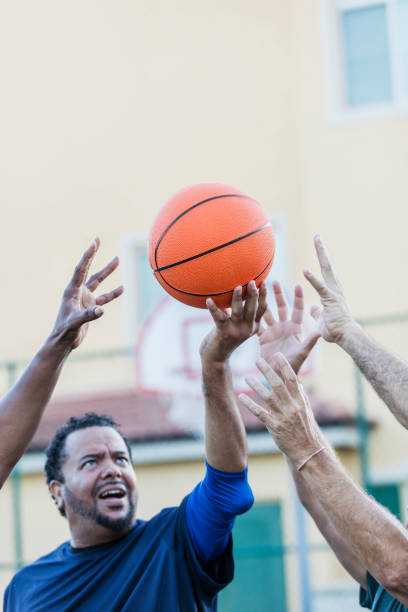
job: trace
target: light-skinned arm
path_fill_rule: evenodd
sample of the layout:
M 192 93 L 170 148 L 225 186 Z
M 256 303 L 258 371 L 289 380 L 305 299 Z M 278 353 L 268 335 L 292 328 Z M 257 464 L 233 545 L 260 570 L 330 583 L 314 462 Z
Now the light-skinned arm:
M 303 339 L 303 329 L 304 307 L 303 292 L 300 285 L 296 285 L 294 292 L 293 306 L 291 314 L 286 299 L 279 283 L 275 281 L 273 285 L 274 295 L 278 316 L 276 321 L 269 307 L 265 313 L 263 320 L 266 325 L 261 327 L 258 333 L 262 358 L 273 368 L 275 362 L 275 355 L 279 352 L 283 354 L 296 374 L 299 370 L 320 336 L 319 331 L 313 331 Z M 342 565 L 361 586 L 366 587 L 366 570 L 362 562 L 350 548 L 339 533 L 324 508 L 308 487 L 302 473 L 297 470 L 295 464 L 287 458 L 287 462 L 294 482 L 299 499 L 334 552 Z
M 344 469 L 317 424 L 304 391 L 291 367 L 282 354 L 275 355 L 274 370 L 262 358 L 256 364 L 270 386 L 268 390 L 256 377 L 247 377 L 248 384 L 266 404 L 265 409 L 245 395 L 240 396 L 244 404 L 264 423 L 282 452 L 299 469 L 302 463 L 301 474 L 307 489 L 324 510 L 344 543 L 372 576 L 388 591 L 404 605 L 408 605 L 408 533 L 397 519 L 360 489 Z
M 0 401 L 0 487 L 2 486 L 14 466 L 25 450 L 33 436 L 59 377 L 62 368 L 71 351 L 80 345 L 85 336 L 89 322 L 99 318 L 103 315 L 103 306 L 119 296 L 124 291 L 121 286 L 96 298 L 93 293 L 102 281 L 106 278 L 117 268 L 119 261 L 116 257 L 102 269 L 87 280 L 89 269 L 100 243 L 97 237 L 85 252 L 75 269 L 73 276 L 64 293 L 55 325 L 50 335 L 27 367 L 18 381 Z
M 366 588 L 366 568 L 361 560 L 341 535 L 329 515 L 325 508 L 318 500 L 308 485 L 302 473 L 297 470 L 297 466 L 287 458 L 287 460 L 300 502 L 310 515 L 321 533 L 335 554 L 339 561 L 352 577 L 364 588 Z
M 248 285 L 245 303 L 242 299 L 242 288 L 238 287 L 234 290 L 230 315 L 216 306 L 212 299 L 207 300 L 207 306 L 216 325 L 201 344 L 200 351 L 202 365 L 203 387 L 205 402 L 205 444 L 208 463 L 214 468 L 226 472 L 240 472 L 247 467 L 247 445 L 245 429 L 233 389 L 229 358 L 233 351 L 251 336 L 257 333 L 260 321 L 266 309 L 266 287 L 264 283 L 259 287 L 259 295 L 255 284 L 252 280 Z
M 319 313 L 314 313 L 318 318 L 318 328 L 323 338 L 327 341 L 336 343 L 351 356 L 357 366 L 400 423 L 408 429 L 408 364 L 383 347 L 368 335 L 364 329 L 354 320 L 347 305 L 342 286 L 334 270 L 320 236 L 316 236 L 314 240 L 315 247 L 321 270 L 323 280 L 321 280 L 309 270 L 304 270 L 304 275 L 320 296 L 322 306 Z

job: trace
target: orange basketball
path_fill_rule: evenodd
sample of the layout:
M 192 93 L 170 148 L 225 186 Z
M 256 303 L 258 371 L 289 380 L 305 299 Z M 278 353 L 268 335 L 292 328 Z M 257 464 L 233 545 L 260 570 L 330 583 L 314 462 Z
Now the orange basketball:
M 149 236 L 149 262 L 158 281 L 169 294 L 182 302 L 195 307 L 205 308 L 206 297 L 212 297 L 219 307 L 230 307 L 233 289 L 239 285 L 243 285 L 243 297 L 249 280 L 255 280 L 257 287 L 265 279 L 272 265 L 275 249 L 275 239 L 271 224 L 261 205 L 250 197 L 232 187 L 214 183 L 206 183 L 188 187 L 176 193 L 161 209 L 155 219 Z

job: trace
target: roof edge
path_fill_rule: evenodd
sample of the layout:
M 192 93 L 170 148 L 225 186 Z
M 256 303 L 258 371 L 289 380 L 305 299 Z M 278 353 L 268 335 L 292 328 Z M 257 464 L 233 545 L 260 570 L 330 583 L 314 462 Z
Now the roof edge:
M 204 459 L 205 455 L 204 438 L 197 439 L 184 439 L 160 441 L 147 443 L 131 444 L 134 466 L 143 465 L 151 465 L 163 463 L 179 463 Z M 357 450 L 359 441 L 358 432 L 354 424 L 321 427 L 331 444 L 336 448 L 341 448 L 351 450 Z M 248 451 L 250 456 L 275 454 L 280 453 L 270 434 L 263 432 L 248 434 Z M 21 475 L 32 474 L 39 474 L 43 472 L 45 457 L 44 452 L 31 452 L 24 455 L 15 468 Z

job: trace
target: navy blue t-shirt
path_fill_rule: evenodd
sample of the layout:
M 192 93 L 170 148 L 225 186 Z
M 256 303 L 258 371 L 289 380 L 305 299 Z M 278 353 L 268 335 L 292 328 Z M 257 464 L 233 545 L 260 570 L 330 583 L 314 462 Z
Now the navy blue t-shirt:
M 232 580 L 234 570 L 231 536 L 226 550 L 218 559 L 203 566 L 198 557 L 193 545 L 186 520 L 186 497 L 179 507 L 164 509 L 149 521 L 137 520 L 131 531 L 120 539 L 110 543 L 72 552 L 67 541 L 52 552 L 19 571 L 6 589 L 3 612 L 127 612 L 172 612 L 215 611 L 217 607 L 217 593 Z
M 373 576 L 367 572 L 366 577 L 367 586 L 366 589 L 360 588 L 360 605 L 363 607 L 368 608 L 374 612 L 408 612 L 406 607 L 400 602 L 399 602 L 378 583 Z

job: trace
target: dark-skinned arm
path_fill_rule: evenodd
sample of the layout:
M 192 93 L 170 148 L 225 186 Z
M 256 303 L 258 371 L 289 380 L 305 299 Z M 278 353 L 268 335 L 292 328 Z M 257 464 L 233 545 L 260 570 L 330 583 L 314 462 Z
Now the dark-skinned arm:
M 251 336 L 257 333 L 260 321 L 266 309 L 266 286 L 262 283 L 259 292 L 252 280 L 248 286 L 245 304 L 242 299 L 242 288 L 238 287 L 234 290 L 230 315 L 218 308 L 211 299 L 206 302 L 215 324 L 214 328 L 204 340 L 200 349 L 202 365 L 203 387 L 205 402 L 205 444 L 208 463 L 216 469 L 228 472 L 239 472 L 247 467 L 247 443 L 245 430 L 232 385 L 232 380 L 229 359 L 233 351 Z
M 37 428 L 44 410 L 52 394 L 64 364 L 71 351 L 80 345 L 86 334 L 88 323 L 103 316 L 103 306 L 123 293 L 122 286 L 95 298 L 93 293 L 101 282 L 117 268 L 119 261 L 115 258 L 101 270 L 87 280 L 89 269 L 100 243 L 98 238 L 91 243 L 76 267 L 72 278 L 64 292 L 59 312 L 52 332 L 16 383 L 0 401 L 0 487 L 3 485 L 9 474 L 27 447 Z

